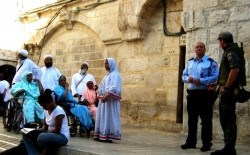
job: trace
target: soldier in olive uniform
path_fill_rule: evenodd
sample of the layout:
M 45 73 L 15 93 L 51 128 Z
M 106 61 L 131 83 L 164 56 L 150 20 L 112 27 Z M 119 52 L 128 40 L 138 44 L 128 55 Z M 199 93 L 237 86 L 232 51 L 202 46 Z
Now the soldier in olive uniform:
M 220 73 L 218 83 L 220 87 L 219 91 L 221 96 L 220 98 L 219 105 L 220 121 L 222 129 L 224 133 L 224 148 L 211 153 L 211 155 L 236 155 L 235 144 L 236 146 L 237 132 L 236 116 L 235 112 L 236 106 L 236 101 L 233 94 L 235 88 L 239 86 L 239 84 L 246 85 L 245 77 L 245 66 L 244 51 L 240 48 L 239 48 L 237 44 L 233 42 L 233 36 L 229 31 L 220 33 L 218 38 L 220 46 L 224 51 L 222 57 L 220 67 Z

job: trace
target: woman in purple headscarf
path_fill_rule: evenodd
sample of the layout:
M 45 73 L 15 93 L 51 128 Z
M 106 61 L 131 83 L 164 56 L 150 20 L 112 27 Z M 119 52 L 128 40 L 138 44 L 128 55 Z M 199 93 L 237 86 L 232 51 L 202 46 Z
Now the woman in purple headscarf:
M 98 95 L 99 101 L 98 108 L 96 116 L 95 128 L 94 137 L 95 140 L 112 142 L 114 140 L 121 140 L 121 134 L 120 113 L 120 104 L 122 85 L 121 77 L 118 70 L 116 63 L 116 61 L 112 58 L 107 58 L 105 62 L 105 67 L 107 71 L 106 75 L 103 79 L 98 90 Z

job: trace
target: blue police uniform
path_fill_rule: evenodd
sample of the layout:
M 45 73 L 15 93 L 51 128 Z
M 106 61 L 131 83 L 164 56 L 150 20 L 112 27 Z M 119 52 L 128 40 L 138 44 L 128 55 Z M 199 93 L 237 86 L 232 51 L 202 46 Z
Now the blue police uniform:
M 209 98 L 210 99 L 213 92 L 207 90 L 209 84 L 214 83 L 218 80 L 219 70 L 216 62 L 212 59 L 205 55 L 202 59 L 199 60 L 195 58 L 190 59 L 187 64 L 186 68 L 184 69 L 182 79 L 184 83 L 187 83 L 187 101 L 188 123 L 188 136 L 186 142 L 189 146 L 195 147 L 197 142 L 197 137 L 196 139 L 197 131 L 197 126 L 199 115 L 202 123 L 201 133 L 201 137 L 203 145 L 204 146 L 212 147 L 212 123 L 213 107 L 213 103 L 209 102 Z M 199 79 L 201 84 L 199 85 L 187 82 L 189 77 L 193 77 L 195 79 Z

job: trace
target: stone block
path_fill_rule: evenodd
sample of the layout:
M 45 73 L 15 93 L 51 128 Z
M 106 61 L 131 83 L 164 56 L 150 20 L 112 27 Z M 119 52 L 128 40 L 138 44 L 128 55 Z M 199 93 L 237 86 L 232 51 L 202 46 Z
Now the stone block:
M 89 53 L 88 56 L 89 59 L 92 60 L 99 59 L 99 54 L 98 56 L 97 52 L 92 52 L 94 53 Z
M 56 49 L 56 56 L 60 56 L 63 55 L 63 50 L 61 49 Z
M 163 75 L 162 71 L 149 71 L 145 73 L 145 85 L 149 87 L 161 86 L 163 81 Z
M 136 105 L 131 104 L 128 109 L 128 114 L 130 118 L 134 119 L 134 120 L 138 118 L 139 112 L 139 107 L 140 106 Z
M 166 91 L 155 91 L 154 97 L 154 101 L 156 105 L 160 110 L 162 106 L 166 106 L 166 103 L 167 95 Z
M 104 66 L 105 60 L 93 60 L 92 65 L 93 63 L 92 67 L 95 68 L 103 68 L 103 71 L 105 69 Z
M 75 54 L 74 57 L 74 61 L 80 61 L 81 59 L 81 54 Z
M 250 1 L 248 0 L 237 0 L 237 6 L 245 6 L 250 4 Z
M 118 47 L 117 53 L 117 57 L 122 58 L 120 59 L 134 58 L 134 52 L 135 48 L 134 50 L 134 45 L 133 45 L 134 43 L 125 44 L 127 43 L 123 44 L 119 49 Z
M 172 46 L 174 47 L 169 47 L 165 49 L 164 48 L 163 54 L 166 55 L 170 55 L 170 56 L 179 54 L 180 50 L 180 47 L 178 46 Z
M 163 86 L 177 86 L 178 84 L 178 79 L 177 81 L 178 77 L 178 70 L 167 70 L 164 72 L 163 81 Z
M 157 115 L 157 113 L 156 109 L 154 105 L 150 105 L 148 104 L 146 105 L 144 104 L 139 106 L 138 115 L 142 120 L 148 120 L 149 118 L 153 119 L 152 118 Z
M 209 37 L 210 42 L 214 42 L 212 43 L 218 42 L 218 36 L 221 32 L 226 31 L 228 31 L 232 33 L 234 37 L 235 36 L 236 36 L 237 25 L 234 23 L 230 23 L 226 24 L 219 24 L 215 27 L 212 27 L 209 32 L 209 35 L 210 39 Z
M 246 61 L 246 75 L 249 79 L 250 77 L 250 60 Z
M 132 102 L 133 101 L 139 103 L 152 103 L 153 101 L 154 88 L 147 87 L 143 87 L 137 86 L 138 87 L 134 87 L 133 90 L 132 88 L 130 94 Z
M 121 60 L 119 64 L 119 68 L 121 72 L 137 71 L 143 71 L 147 69 L 148 67 L 148 59 L 146 58 L 139 58 L 137 59 Z
M 175 106 L 177 101 L 178 88 L 176 87 L 169 87 L 167 90 L 167 104 L 170 105 Z
M 179 65 L 179 55 L 174 55 L 170 57 L 170 67 L 173 69 L 178 69 Z
M 172 13 L 167 13 L 167 23 L 166 23 L 168 31 L 173 33 L 180 32 L 181 28 L 181 19 L 180 21 L 181 17 L 181 12 L 170 12 Z
M 236 2 L 239 0 L 220 0 L 220 5 L 219 3 L 220 8 L 228 8 L 236 5 Z
M 129 87 L 125 85 L 123 85 L 122 90 L 122 100 L 125 101 L 132 101 L 131 98 L 132 93 L 131 93 L 133 89 L 134 88 Z
M 95 44 L 90 44 L 89 47 L 89 52 L 95 52 Z
M 229 20 L 230 22 L 234 21 L 238 22 L 237 21 L 249 20 L 250 18 L 250 11 L 249 6 L 245 6 L 243 7 L 234 7 L 230 9 L 231 14 Z
M 178 0 L 175 4 L 175 8 L 174 6 L 175 10 L 176 11 L 182 11 L 183 9 L 183 0 L 179 1 Z
M 243 42 L 243 48 L 245 52 L 245 56 L 244 54 L 246 60 L 250 60 L 250 51 L 249 53 L 250 49 L 250 42 Z
M 162 49 L 164 41 L 164 35 L 161 34 L 163 33 L 159 33 L 151 32 L 153 33 L 149 33 L 147 37 L 145 39 L 143 43 L 143 51 L 142 49 L 143 54 L 148 55 L 155 55 L 160 54 L 162 53 Z
M 140 84 L 143 84 L 144 82 L 144 76 L 141 74 L 133 74 L 131 75 L 123 75 L 122 77 L 122 81 L 123 85 L 134 85 L 138 84 L 136 85 Z
M 83 47 L 81 46 L 75 46 L 74 51 L 75 49 L 74 53 L 82 53 L 83 49 Z
M 211 57 L 217 62 L 219 62 L 218 59 L 219 57 L 220 59 L 220 48 L 219 44 L 209 44 L 208 48 L 207 46 L 206 49 L 206 55 L 210 56 Z
M 161 68 L 166 66 L 168 64 L 165 64 L 165 58 L 167 57 L 159 56 L 153 56 L 149 58 L 149 68 Z
M 205 28 L 205 22 L 206 24 L 205 19 L 205 18 L 203 10 L 196 10 L 194 13 L 194 28 L 197 29 L 201 28 Z
M 161 111 L 159 116 L 159 120 L 165 120 L 176 121 L 176 107 L 174 106 L 168 106 L 164 108 L 165 109 Z
M 241 42 L 244 41 L 249 41 L 250 39 L 250 21 L 246 22 L 242 22 L 238 23 L 238 36 L 237 40 Z M 249 13 L 250 15 L 250 12 Z
M 214 11 L 210 11 L 209 14 L 208 19 L 208 23 L 209 27 L 212 27 L 218 24 L 219 23 L 226 21 L 228 21 L 229 15 L 229 11 L 227 10 L 212 10 Z
M 183 3 L 184 6 L 182 7 L 184 8 L 188 10 L 188 9 L 191 10 L 198 10 L 204 8 L 210 8 L 218 6 L 218 2 L 219 4 L 218 0 L 211 0 L 207 1 L 201 0 L 184 0 Z
M 191 39 L 190 41 L 191 45 L 190 45 L 192 53 L 194 52 L 194 47 L 195 43 L 200 42 L 206 43 L 206 41 L 208 37 L 208 33 L 206 29 L 199 29 L 195 31 L 193 31 L 192 35 L 190 39 Z
M 88 38 L 84 38 L 80 39 L 80 45 L 86 45 L 87 39 Z
M 174 44 L 175 46 L 174 42 L 174 38 L 176 37 L 170 36 L 166 36 L 164 39 L 164 48 L 173 47 Z
M 121 113 L 122 111 L 123 115 L 128 116 L 129 107 L 131 106 L 131 102 L 129 101 L 127 101 L 121 100 Z
M 207 8 L 205 9 L 214 7 L 218 6 L 219 2 L 218 0 L 205 0 L 207 1 L 201 0 L 196 0 L 196 3 L 192 4 L 196 6 L 194 6 L 195 10 L 199 10 L 201 8 Z M 192 1 L 194 0 L 190 0 L 190 3 L 194 2 Z

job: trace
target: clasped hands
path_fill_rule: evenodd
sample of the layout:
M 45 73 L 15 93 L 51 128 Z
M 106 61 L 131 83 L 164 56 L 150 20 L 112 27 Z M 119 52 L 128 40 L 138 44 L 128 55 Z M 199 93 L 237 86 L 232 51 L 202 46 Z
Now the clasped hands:
M 188 80 L 189 83 L 192 83 L 198 86 L 201 84 L 200 79 L 196 79 L 192 77 L 189 77 Z
M 111 94 L 108 94 L 104 96 L 101 100 L 104 104 L 108 99 L 109 99 L 110 95 Z

